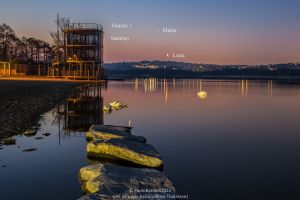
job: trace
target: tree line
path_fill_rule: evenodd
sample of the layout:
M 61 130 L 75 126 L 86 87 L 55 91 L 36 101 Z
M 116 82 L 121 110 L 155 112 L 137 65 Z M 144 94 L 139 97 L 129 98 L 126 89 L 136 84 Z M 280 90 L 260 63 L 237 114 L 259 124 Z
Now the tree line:
M 16 35 L 15 31 L 7 24 L 3 23 L 4 24 L 0 24 L 0 61 L 29 64 L 50 64 L 53 57 L 53 53 L 51 45 L 45 41 L 34 38 L 28 38 L 24 37 L 20 38 Z

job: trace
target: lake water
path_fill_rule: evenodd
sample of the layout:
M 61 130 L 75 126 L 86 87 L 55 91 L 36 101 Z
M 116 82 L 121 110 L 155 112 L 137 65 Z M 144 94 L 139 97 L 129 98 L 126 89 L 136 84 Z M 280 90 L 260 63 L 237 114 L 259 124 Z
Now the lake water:
M 128 108 L 108 114 L 97 112 L 87 116 L 67 116 L 59 113 L 64 111 L 63 107 L 55 108 L 44 115 L 41 128 L 34 137 L 16 136 L 17 144 L 12 146 L 4 146 L 0 151 L 0 166 L 6 165 L 0 168 L 0 199 L 44 199 L 75 199 L 83 196 L 78 180 L 77 175 L 80 168 L 89 164 L 86 154 L 86 143 L 84 131 L 92 123 L 98 123 L 122 125 L 128 125 L 129 121 L 134 128 L 132 134 L 143 135 L 159 151 L 164 160 L 164 170 L 173 182 L 178 194 L 188 194 L 190 199 L 252 199 L 299 199 L 300 165 L 300 85 L 292 85 L 278 84 L 273 81 L 251 81 L 243 80 L 233 81 L 211 80 L 174 80 L 152 79 L 137 79 L 132 81 L 118 82 L 111 82 L 99 92 L 100 89 L 93 86 L 89 89 L 81 88 L 81 94 L 96 96 L 95 108 L 116 100 L 127 102 Z M 200 98 L 197 94 L 200 90 L 207 92 L 207 96 Z M 35 152 L 22 152 L 28 148 L 37 148 Z M 42 136 L 43 140 L 35 140 L 36 136 Z M 47 137 L 43 136 L 45 132 L 52 133 Z M 73 106 L 69 103 L 68 111 Z

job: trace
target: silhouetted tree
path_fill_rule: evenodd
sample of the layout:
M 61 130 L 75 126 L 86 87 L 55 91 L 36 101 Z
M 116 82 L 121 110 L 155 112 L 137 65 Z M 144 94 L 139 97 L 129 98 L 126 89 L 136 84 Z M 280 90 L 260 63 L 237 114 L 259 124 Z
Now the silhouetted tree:
M 46 64 L 50 63 L 53 56 L 52 48 L 47 42 L 33 38 L 28 38 L 22 37 L 21 39 L 16 36 L 15 31 L 11 27 L 4 23 L 0 25 L 0 61 L 10 61 L 20 63 L 42 64 Z
M 52 39 L 52 49 L 54 54 L 54 58 L 56 62 L 62 62 L 64 59 L 64 52 L 63 47 L 64 37 L 63 32 L 65 27 L 68 27 L 70 23 L 70 19 L 65 17 L 59 18 L 59 16 L 56 17 L 58 18 L 54 21 L 57 25 L 57 30 L 49 33 Z

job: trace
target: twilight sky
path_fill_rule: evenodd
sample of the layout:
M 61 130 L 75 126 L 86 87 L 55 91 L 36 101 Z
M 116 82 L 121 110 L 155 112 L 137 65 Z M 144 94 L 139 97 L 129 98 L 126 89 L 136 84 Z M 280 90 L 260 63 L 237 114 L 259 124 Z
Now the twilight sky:
M 0 23 L 6 23 L 13 27 L 19 36 L 34 37 L 50 41 L 49 31 L 55 30 L 54 21 L 57 13 L 69 17 L 76 22 L 95 22 L 103 25 L 105 34 L 104 58 L 105 62 L 143 60 L 148 59 L 173 60 L 203 63 L 230 64 L 260 64 L 290 62 L 300 61 L 300 0 L 294 0 L 47 0 L 1 0 L 0 7 Z M 132 28 L 121 30 L 113 29 L 111 23 L 132 24 Z M 128 36 L 130 41 L 112 41 L 110 36 Z M 184 59 L 167 57 L 166 54 L 181 53 L 185 55 Z M 176 33 L 162 33 L 162 27 L 178 29 Z

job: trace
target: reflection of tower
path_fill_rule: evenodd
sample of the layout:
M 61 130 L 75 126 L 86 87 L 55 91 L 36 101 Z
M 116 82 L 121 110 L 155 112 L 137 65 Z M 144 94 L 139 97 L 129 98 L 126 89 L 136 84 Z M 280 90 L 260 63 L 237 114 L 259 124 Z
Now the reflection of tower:
M 64 129 L 70 131 L 87 131 L 91 125 L 96 124 L 103 124 L 103 99 L 101 95 L 101 84 L 91 84 L 82 86 L 77 90 L 70 95 L 70 96 L 66 101 L 65 110 Z

